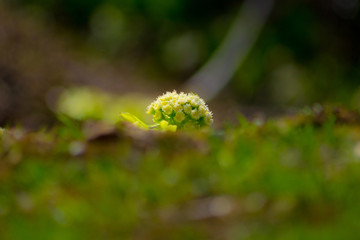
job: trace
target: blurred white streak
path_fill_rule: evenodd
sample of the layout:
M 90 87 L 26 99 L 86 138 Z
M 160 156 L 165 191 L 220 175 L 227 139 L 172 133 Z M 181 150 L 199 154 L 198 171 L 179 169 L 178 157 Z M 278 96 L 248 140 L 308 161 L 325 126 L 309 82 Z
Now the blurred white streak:
M 185 85 L 185 90 L 194 92 L 198 94 L 206 100 L 212 99 L 230 80 L 237 69 L 243 61 L 253 45 L 265 23 L 274 4 L 274 0 L 246 0 L 241 9 L 222 44 L 218 48 L 213 55 L 208 61 Z

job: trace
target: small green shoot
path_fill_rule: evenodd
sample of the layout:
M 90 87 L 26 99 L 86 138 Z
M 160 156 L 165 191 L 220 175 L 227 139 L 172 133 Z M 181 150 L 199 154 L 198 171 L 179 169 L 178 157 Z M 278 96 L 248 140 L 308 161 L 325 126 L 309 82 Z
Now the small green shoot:
M 130 113 L 124 112 L 126 113 L 120 113 L 120 119 L 121 121 L 125 121 L 131 123 L 137 127 L 145 130 L 149 130 L 149 126 L 142 121 L 138 118 L 132 114 Z

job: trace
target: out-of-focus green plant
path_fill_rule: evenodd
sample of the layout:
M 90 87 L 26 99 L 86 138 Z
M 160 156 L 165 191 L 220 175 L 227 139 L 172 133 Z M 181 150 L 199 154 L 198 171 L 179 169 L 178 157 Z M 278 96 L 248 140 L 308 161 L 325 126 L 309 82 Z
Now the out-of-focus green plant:
M 104 106 L 107 101 L 107 97 L 94 91 L 84 88 L 80 88 L 76 89 L 71 89 L 66 91 L 60 96 L 58 104 L 58 111 L 75 119 L 79 120 L 83 120 L 91 118 L 97 119 L 101 119 L 104 114 Z
M 77 120 L 83 120 L 92 119 L 101 120 L 113 124 L 118 121 L 118 112 L 131 112 L 143 119 L 150 120 L 144 112 L 144 108 L 148 105 L 149 100 L 146 96 L 137 94 L 128 94 L 120 96 L 117 96 L 94 89 L 84 88 L 72 88 L 63 92 L 59 99 L 56 112 Z

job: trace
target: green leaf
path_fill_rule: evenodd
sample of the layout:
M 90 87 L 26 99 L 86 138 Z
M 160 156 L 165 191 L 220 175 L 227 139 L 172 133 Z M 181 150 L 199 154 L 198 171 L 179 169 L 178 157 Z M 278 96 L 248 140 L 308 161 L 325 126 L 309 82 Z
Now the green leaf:
M 142 121 L 138 118 L 132 114 L 131 113 L 123 112 L 125 113 L 120 113 L 120 119 L 121 121 L 125 121 L 129 122 L 138 127 L 142 129 L 147 130 L 149 129 L 149 126 Z

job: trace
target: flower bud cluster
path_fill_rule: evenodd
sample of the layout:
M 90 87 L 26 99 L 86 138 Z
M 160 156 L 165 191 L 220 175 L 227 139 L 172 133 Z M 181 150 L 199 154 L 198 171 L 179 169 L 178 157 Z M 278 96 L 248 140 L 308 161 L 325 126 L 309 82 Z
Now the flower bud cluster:
M 199 128 L 211 125 L 213 121 L 212 116 L 212 112 L 208 108 L 203 99 L 202 99 L 197 95 L 192 93 L 186 94 L 182 92 L 178 94 L 175 90 L 172 92 L 168 92 L 158 97 L 155 101 L 151 103 L 148 107 L 147 113 L 153 115 L 154 122 L 159 123 L 164 120 L 172 125 L 176 125 L 180 129 L 184 129 Z

